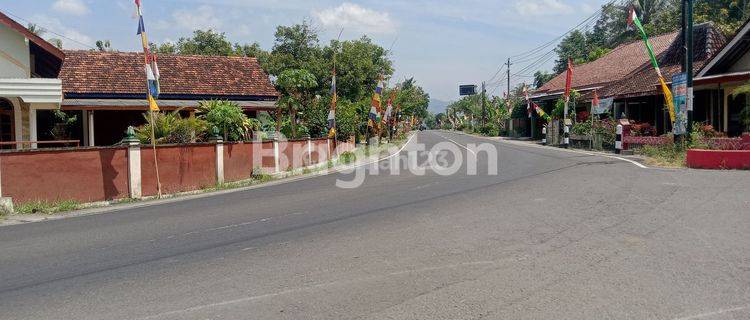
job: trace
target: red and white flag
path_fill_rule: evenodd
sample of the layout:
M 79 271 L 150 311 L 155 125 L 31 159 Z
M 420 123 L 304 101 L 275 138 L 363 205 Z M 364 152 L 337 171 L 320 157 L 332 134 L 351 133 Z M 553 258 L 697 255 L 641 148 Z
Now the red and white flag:
M 566 77 L 565 96 L 566 102 L 569 101 L 571 90 L 572 84 L 573 70 L 573 66 L 572 59 L 568 58 L 568 65 Z

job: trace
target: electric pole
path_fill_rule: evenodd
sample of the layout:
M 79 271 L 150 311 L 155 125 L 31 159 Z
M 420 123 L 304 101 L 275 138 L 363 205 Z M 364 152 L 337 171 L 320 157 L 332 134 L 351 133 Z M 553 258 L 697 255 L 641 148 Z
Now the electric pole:
M 686 137 L 689 138 L 692 131 L 693 111 L 694 102 L 693 89 L 693 64 L 694 46 L 693 23 L 693 12 L 694 0 L 683 0 L 683 14 L 684 18 L 683 31 L 686 49 L 686 61 L 684 65 L 687 78 L 686 84 L 687 88 L 686 96 L 687 118 L 687 128 Z
M 507 68 L 507 90 L 506 109 L 511 110 L 510 107 L 510 78 L 511 74 L 510 73 L 511 61 L 509 57 L 508 60 L 506 64 Z M 511 116 L 508 121 L 509 121 L 509 127 L 508 136 L 512 136 L 513 134 L 513 124 L 512 113 L 511 111 Z
M 482 127 L 486 126 L 487 115 L 486 110 L 485 98 L 486 92 L 485 83 L 483 80 L 482 84 L 481 97 L 482 117 Z

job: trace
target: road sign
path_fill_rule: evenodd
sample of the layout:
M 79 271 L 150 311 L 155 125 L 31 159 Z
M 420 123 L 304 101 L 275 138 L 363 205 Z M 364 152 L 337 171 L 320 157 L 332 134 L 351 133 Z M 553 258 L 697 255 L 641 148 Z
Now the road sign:
M 462 96 L 475 95 L 476 93 L 477 85 L 460 85 L 459 87 L 460 95 Z

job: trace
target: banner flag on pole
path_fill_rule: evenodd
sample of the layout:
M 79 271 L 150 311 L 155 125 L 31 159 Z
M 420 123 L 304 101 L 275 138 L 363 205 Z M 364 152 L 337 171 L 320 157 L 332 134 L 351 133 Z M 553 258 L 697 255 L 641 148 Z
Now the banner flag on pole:
M 526 100 L 527 104 L 527 109 L 528 117 L 531 118 L 532 116 L 532 112 L 531 103 L 528 92 L 528 87 L 525 83 L 523 89 L 523 94 Z
M 160 94 L 159 75 L 159 71 L 155 56 L 152 55 L 149 51 L 149 45 L 146 33 L 140 0 L 135 0 L 138 17 L 138 27 L 137 34 L 141 36 L 141 38 L 144 54 L 145 71 L 147 83 L 147 100 L 149 105 L 149 109 L 153 111 L 160 111 L 156 100 Z
M 635 27 L 641 36 L 646 46 L 650 61 L 656 72 L 659 79 L 659 82 L 663 92 L 669 110 L 671 122 L 674 124 L 675 120 L 675 111 L 672 93 L 666 83 L 659 67 L 657 58 L 654 52 L 654 50 L 640 20 L 637 15 L 635 8 L 631 6 L 628 18 L 628 25 Z
M 573 66 L 572 59 L 568 58 L 568 64 L 566 74 L 566 80 L 565 91 L 564 96 L 567 103 L 569 100 L 572 88 Z
M 334 137 L 336 133 L 335 124 L 335 115 L 337 104 L 337 92 L 336 71 L 334 67 L 332 76 L 331 95 L 332 96 L 330 109 L 328 115 L 327 121 L 328 123 L 329 137 Z
M 379 79 L 373 94 L 371 108 L 368 117 L 368 126 L 374 127 L 377 122 L 379 115 L 379 111 L 381 107 L 381 96 L 383 89 L 383 76 L 380 74 Z

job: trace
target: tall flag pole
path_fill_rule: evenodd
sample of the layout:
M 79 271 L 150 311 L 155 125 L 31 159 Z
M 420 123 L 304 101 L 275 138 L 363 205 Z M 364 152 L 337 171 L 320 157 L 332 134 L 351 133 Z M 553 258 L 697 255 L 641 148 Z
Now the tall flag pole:
M 631 6 L 628 18 L 628 25 L 636 28 L 643 39 L 649 55 L 650 61 L 656 72 L 667 104 L 672 124 L 675 122 L 675 111 L 672 93 L 667 85 L 660 69 L 658 63 L 654 50 L 638 16 L 636 12 L 635 7 Z
M 158 197 L 161 198 L 162 194 L 162 189 L 159 172 L 158 161 L 155 137 L 155 121 L 154 112 L 158 112 L 159 108 L 156 100 L 160 94 L 159 73 L 156 56 L 151 54 L 149 49 L 149 45 L 146 33 L 141 4 L 141 0 L 135 0 L 136 10 L 138 18 L 138 29 L 137 34 L 140 35 L 144 53 L 144 61 L 147 84 L 147 99 L 149 106 L 149 111 L 151 122 L 151 140 L 153 152 L 155 169 L 157 184 L 157 189 Z
M 331 104 L 328 116 L 328 122 L 329 138 L 334 138 L 334 149 L 337 145 L 337 134 L 335 117 L 338 97 L 337 94 L 337 82 L 336 75 L 337 77 L 336 67 L 337 49 L 335 46 L 333 49 L 333 67 L 332 72 L 331 97 Z M 340 39 L 343 32 L 343 27 L 338 35 L 337 44 Z
M 569 118 L 569 107 L 570 97 L 572 89 L 573 69 L 573 63 L 571 58 L 569 58 L 568 63 L 566 76 L 565 99 L 564 110 L 563 125 L 564 129 L 563 138 L 563 148 L 568 148 L 569 144 L 569 135 L 572 123 Z
M 383 77 L 384 76 L 380 75 L 375 89 L 373 93 L 371 104 L 371 108 L 369 112 L 368 119 L 368 127 L 375 128 L 377 124 L 377 120 L 381 106 L 382 100 L 381 96 L 383 92 Z
M 524 82 L 523 90 L 523 94 L 525 98 L 527 105 L 527 112 L 530 119 L 532 116 L 532 110 L 529 96 L 528 91 L 528 87 Z

